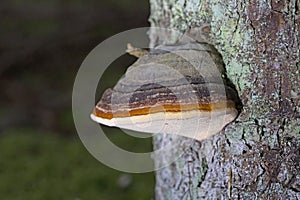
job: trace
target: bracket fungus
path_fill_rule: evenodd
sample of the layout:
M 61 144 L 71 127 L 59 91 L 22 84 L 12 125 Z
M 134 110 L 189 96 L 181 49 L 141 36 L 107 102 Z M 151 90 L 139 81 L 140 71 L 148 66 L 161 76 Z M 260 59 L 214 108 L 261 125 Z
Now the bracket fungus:
M 227 79 L 222 59 L 220 55 L 212 45 L 206 43 L 191 42 L 184 44 L 159 46 L 149 51 L 128 46 L 127 52 L 132 55 L 138 57 L 138 60 L 128 68 L 125 74 L 112 89 L 110 88 L 105 91 L 102 97 L 95 107 L 90 117 L 95 121 L 101 124 L 142 132 L 176 134 L 195 139 L 200 141 L 221 131 L 226 125 L 234 120 L 238 114 L 237 104 L 238 100 L 237 92 Z

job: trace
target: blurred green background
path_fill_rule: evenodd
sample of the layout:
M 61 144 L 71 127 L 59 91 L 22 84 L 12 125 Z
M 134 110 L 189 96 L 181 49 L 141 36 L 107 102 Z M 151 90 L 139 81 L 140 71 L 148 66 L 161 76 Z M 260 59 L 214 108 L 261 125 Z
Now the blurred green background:
M 0 199 L 72 199 L 76 200 L 93 199 L 109 200 L 120 199 L 153 199 L 154 183 L 154 173 L 136 174 L 129 174 L 111 169 L 102 164 L 91 156 L 80 141 L 75 129 L 72 118 L 71 103 L 72 88 L 75 76 L 82 62 L 89 52 L 103 40 L 122 31 L 138 27 L 148 26 L 149 6 L 148 0 L 46 0 L 42 1 L 32 0 L 1 0 L 0 5 L 1 14 L 0 27 L 0 116 Z M 151 139 L 136 139 L 120 132 L 116 129 L 107 129 L 108 135 L 111 140 L 122 148 L 135 152 L 151 152 Z M 123 57 L 111 67 L 103 80 L 106 85 L 113 85 L 126 69 L 129 62 L 134 62 L 132 57 Z M 115 74 L 111 79 L 109 73 Z

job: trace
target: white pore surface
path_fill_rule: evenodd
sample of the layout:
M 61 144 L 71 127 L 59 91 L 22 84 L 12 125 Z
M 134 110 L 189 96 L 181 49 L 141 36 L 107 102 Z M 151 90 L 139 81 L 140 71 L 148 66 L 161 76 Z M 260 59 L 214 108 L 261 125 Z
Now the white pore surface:
M 158 133 L 175 134 L 199 140 L 202 140 L 221 131 L 226 125 L 234 119 L 237 114 L 235 109 L 227 108 L 228 109 L 219 110 L 211 112 L 190 111 L 180 112 L 163 112 L 153 113 L 145 115 L 134 116 L 128 117 L 123 117 L 108 119 L 101 118 L 91 114 L 91 118 L 95 121 L 101 124 L 113 127 L 117 127 L 141 132 L 154 133 L 152 134 Z

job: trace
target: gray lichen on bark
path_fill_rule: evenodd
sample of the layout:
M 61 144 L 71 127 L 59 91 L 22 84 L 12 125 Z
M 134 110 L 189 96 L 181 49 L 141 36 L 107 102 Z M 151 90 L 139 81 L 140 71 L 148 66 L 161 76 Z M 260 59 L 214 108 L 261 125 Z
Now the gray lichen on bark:
M 300 2 L 296 0 L 248 0 L 150 0 L 151 8 L 150 22 L 152 26 L 171 28 L 199 37 L 194 28 L 204 32 L 200 35 L 215 46 L 222 55 L 226 66 L 227 76 L 233 83 L 238 91 L 243 104 L 243 109 L 239 118 L 220 133 L 202 142 L 196 142 L 191 147 L 188 139 L 179 136 L 159 135 L 153 141 L 155 150 L 174 141 L 179 142 L 181 147 L 178 151 L 184 151 L 183 156 L 169 166 L 156 172 L 156 199 L 246 199 L 250 198 L 257 199 L 300 199 L 300 147 L 299 96 L 300 41 L 299 28 L 300 24 L 299 11 Z M 165 38 L 177 36 L 161 35 L 151 32 L 150 37 L 152 45 L 163 43 Z M 178 154 L 171 152 L 167 155 L 162 155 L 154 162 L 163 163 L 169 157 Z

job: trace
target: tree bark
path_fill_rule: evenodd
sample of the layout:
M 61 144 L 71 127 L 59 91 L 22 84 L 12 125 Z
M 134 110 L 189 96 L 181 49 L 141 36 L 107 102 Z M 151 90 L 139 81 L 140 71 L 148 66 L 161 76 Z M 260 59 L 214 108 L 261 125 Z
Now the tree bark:
M 154 138 L 154 150 L 174 142 L 179 143 L 181 148 L 175 149 L 167 155 L 159 155 L 155 161 L 156 165 L 161 165 L 178 153 L 183 152 L 182 156 L 172 164 L 156 172 L 156 199 L 259 199 L 300 199 L 300 141 L 299 98 L 300 38 L 299 29 L 300 23 L 299 12 L 300 0 L 294 0 L 181 0 L 150 0 L 151 10 L 150 22 L 152 26 L 170 28 L 174 28 L 182 32 L 188 33 L 197 37 L 202 37 L 216 47 L 223 57 L 228 77 L 236 87 L 243 105 L 242 111 L 238 118 L 224 130 L 212 137 L 201 142 L 196 142 L 190 147 L 190 139 L 173 135 L 159 135 Z M 163 42 L 167 36 L 176 40 L 176 36 L 162 35 L 151 31 L 150 36 L 152 46 Z M 199 27 L 198 31 L 192 31 Z

